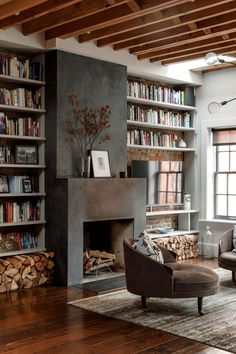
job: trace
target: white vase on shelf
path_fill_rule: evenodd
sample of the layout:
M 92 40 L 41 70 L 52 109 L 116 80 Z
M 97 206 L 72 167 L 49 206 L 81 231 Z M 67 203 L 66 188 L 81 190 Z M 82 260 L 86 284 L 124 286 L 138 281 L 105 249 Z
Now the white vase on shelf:
M 178 148 L 186 148 L 186 144 L 184 140 L 183 139 L 179 139 L 181 140 L 178 140 L 177 145 Z

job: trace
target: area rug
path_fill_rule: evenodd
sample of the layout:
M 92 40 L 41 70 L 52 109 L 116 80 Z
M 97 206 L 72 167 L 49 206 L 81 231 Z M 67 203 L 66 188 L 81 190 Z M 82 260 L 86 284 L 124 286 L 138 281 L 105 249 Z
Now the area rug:
M 215 347 L 236 353 L 236 287 L 231 280 L 231 272 L 221 269 L 216 270 L 220 277 L 220 289 L 218 294 L 204 298 L 203 302 L 204 316 L 199 316 L 197 308 L 197 299 L 163 299 L 149 298 L 147 304 L 150 312 L 144 312 L 140 307 L 140 297 L 129 293 L 125 289 L 108 294 L 100 295 L 91 298 L 74 301 L 68 304 L 114 318 L 120 319 L 154 329 L 160 329 L 169 333 L 197 341 Z

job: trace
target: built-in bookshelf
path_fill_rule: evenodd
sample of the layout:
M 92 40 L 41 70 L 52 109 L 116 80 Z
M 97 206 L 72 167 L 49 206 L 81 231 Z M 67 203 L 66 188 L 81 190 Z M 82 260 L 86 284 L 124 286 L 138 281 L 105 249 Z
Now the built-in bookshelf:
M 153 147 L 158 148 L 173 149 L 184 148 L 178 143 L 183 140 L 186 144 L 186 151 L 194 151 L 194 134 L 195 130 L 194 123 L 194 113 L 196 109 L 193 105 L 186 104 L 187 98 L 185 89 L 180 89 L 167 87 L 148 81 L 139 80 L 134 78 L 128 78 L 127 89 L 128 113 L 127 146 L 133 148 L 137 146 Z
M 136 156 L 141 156 L 141 159 L 148 159 L 148 154 L 158 153 L 159 158 L 161 153 L 173 153 L 180 152 L 183 157 L 185 169 L 184 174 L 185 179 L 184 184 L 184 190 L 189 193 L 193 192 L 193 185 L 194 163 L 196 155 L 195 142 L 195 117 L 196 111 L 194 95 L 194 88 L 183 85 L 166 84 L 143 78 L 132 77 L 128 77 L 127 82 L 127 144 L 128 150 L 132 159 Z M 146 213 L 147 221 L 157 217 L 157 223 L 166 216 L 169 221 L 172 216 L 177 217 L 178 223 L 178 229 L 166 236 L 197 233 L 196 226 L 196 222 L 198 215 L 198 211 L 194 209 L 190 210 L 183 210 L 183 204 L 179 203 L 179 210 L 172 210 L 171 205 L 169 211 L 166 206 L 155 209 L 149 208 Z M 142 151 L 147 151 L 146 155 L 143 155 Z M 173 158 L 169 157 L 170 161 Z M 153 220 L 149 223 L 152 224 Z
M 27 56 L 7 53 L 0 53 L 0 229 L 0 257 L 45 250 L 45 145 L 45 85 L 43 69 L 44 65 L 44 54 L 31 56 L 27 54 Z

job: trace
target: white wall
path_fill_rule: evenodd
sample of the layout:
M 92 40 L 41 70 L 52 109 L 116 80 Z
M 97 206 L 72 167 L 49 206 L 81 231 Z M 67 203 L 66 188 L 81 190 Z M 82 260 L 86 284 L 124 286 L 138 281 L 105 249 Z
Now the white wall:
M 210 129 L 216 127 L 236 127 L 236 101 L 231 102 L 224 106 L 222 106 L 220 112 L 214 115 L 210 114 L 207 109 L 208 104 L 212 101 L 221 102 L 236 97 L 236 68 L 233 67 L 230 69 L 212 72 L 207 73 L 203 75 L 203 85 L 196 89 L 197 113 L 197 144 L 198 164 L 197 189 L 201 192 L 198 193 L 199 199 L 198 203 L 200 212 L 200 220 L 199 224 L 200 236 L 202 236 L 207 224 L 209 225 L 214 236 L 215 240 L 214 244 L 215 250 L 215 256 L 217 256 L 218 248 L 218 240 L 224 231 L 232 227 L 235 222 L 231 221 L 226 222 L 218 221 L 213 221 L 213 187 L 212 183 L 213 169 L 213 165 Z
M 94 58 L 117 63 L 127 66 L 128 73 L 134 75 L 140 75 L 149 78 L 168 82 L 169 81 L 184 82 L 193 85 L 201 85 L 201 73 L 194 73 L 188 70 L 186 64 L 178 65 L 172 65 L 164 66 L 157 63 L 151 63 L 147 60 L 139 61 L 136 56 L 129 54 L 128 50 L 115 51 L 110 47 L 99 48 L 93 43 L 86 43 L 80 44 L 76 38 L 73 38 L 65 40 L 58 39 L 45 42 L 44 35 L 40 33 L 35 35 L 25 36 L 21 33 L 21 27 L 20 26 L 7 30 L 0 30 L 0 47 L 3 49 L 19 49 L 26 48 L 26 50 L 45 50 L 58 49 Z

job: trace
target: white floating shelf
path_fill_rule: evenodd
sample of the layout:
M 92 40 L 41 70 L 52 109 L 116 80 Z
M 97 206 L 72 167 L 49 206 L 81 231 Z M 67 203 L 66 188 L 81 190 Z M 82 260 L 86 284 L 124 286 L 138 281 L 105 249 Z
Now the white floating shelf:
M 195 130 L 195 128 L 186 127 L 178 126 L 173 126 L 160 124 L 156 124 L 152 123 L 144 122 L 137 121 L 127 120 L 127 125 L 129 126 L 144 127 L 156 129 L 159 130 L 157 129 L 180 131 L 189 131 L 194 132 Z
M 189 111 L 196 111 L 196 107 L 192 106 L 183 105 L 165 102 L 158 101 L 146 99 L 131 97 L 132 96 L 128 96 L 127 99 L 128 102 L 130 102 L 134 103 L 154 106 L 159 107 L 168 108 L 176 110 Z
M 0 253 L 0 257 L 6 257 L 16 255 L 21 255 L 31 253 L 38 252 L 42 252 L 46 251 L 46 248 L 42 248 L 38 247 L 36 248 L 26 249 L 22 249 L 18 251 L 14 251 L 8 252 Z
M 0 104 L 0 109 L 6 111 L 17 111 L 21 112 L 36 113 L 45 113 L 46 111 L 45 109 L 29 108 L 25 107 L 21 107 L 8 105 Z
M 0 164 L 0 168 L 19 168 L 19 169 L 23 168 L 23 169 L 27 168 L 31 169 L 34 168 L 38 169 L 42 169 L 46 168 L 46 165 L 34 165 L 18 164 Z
M 46 141 L 46 138 L 44 137 L 38 137 L 26 136 L 12 135 L 4 134 L 0 134 L 0 139 L 11 140 L 22 140 L 26 141 L 24 140 L 37 141 Z
M 24 85 L 31 85 L 42 86 L 46 85 L 46 83 L 45 81 L 37 80 L 28 79 L 24 78 L 20 78 L 7 75 L 0 74 L 0 80 L 3 82 L 10 82 L 19 84 L 22 83 Z
M 0 193 L 0 198 L 5 197 L 3 198 L 8 197 L 8 198 L 11 197 L 41 197 L 46 196 L 46 193 Z
M 147 232 L 151 239 L 161 238 L 173 236 L 177 236 L 193 234 L 198 234 L 199 232 L 199 230 L 177 230 L 172 232 L 163 234 L 159 233 L 155 233 L 149 232 L 147 230 Z
M 14 222 L 4 223 L 0 223 L 0 227 L 7 227 L 18 226 L 35 225 L 45 224 L 47 222 L 44 220 L 36 220 L 38 221 L 34 221 L 18 222 Z
M 167 215 L 184 214 L 197 213 L 200 211 L 196 210 L 163 210 L 159 211 L 154 211 L 146 212 L 146 216 L 158 216 Z
M 197 150 L 193 148 L 178 148 L 168 147 L 158 146 L 140 145 L 128 144 L 127 146 L 128 148 L 139 149 L 147 149 L 158 150 L 167 151 L 184 152 L 194 152 Z

